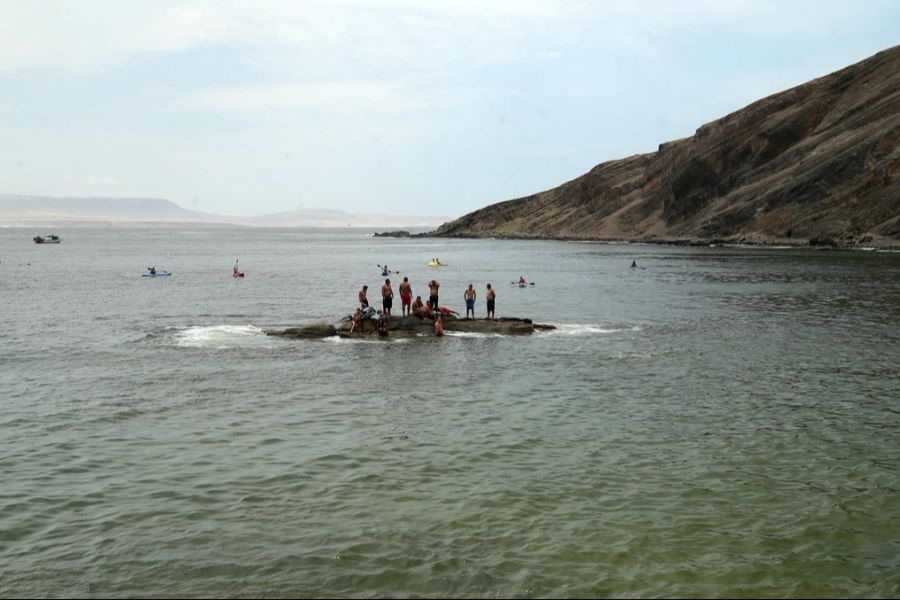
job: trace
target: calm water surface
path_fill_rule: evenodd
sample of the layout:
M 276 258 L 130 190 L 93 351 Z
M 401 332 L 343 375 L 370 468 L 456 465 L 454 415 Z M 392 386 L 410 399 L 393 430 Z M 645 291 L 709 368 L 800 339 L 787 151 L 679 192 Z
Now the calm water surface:
M 182 228 L 58 228 L 63 244 L 43 247 L 30 242 L 41 230 L 0 228 L 0 290 L 5 316 L 0 345 L 0 596 L 317 597 L 897 597 L 900 591 L 900 254 L 779 249 L 691 248 L 546 242 L 381 239 L 359 232 Z M 335 320 L 352 309 L 362 283 L 377 291 L 384 262 L 409 277 L 418 295 L 432 276 L 441 281 L 441 303 L 461 311 L 463 290 L 471 281 L 479 293 L 477 315 L 483 316 L 485 283 L 498 288 L 497 316 L 525 316 L 559 327 L 527 338 L 468 335 L 389 340 L 286 340 L 264 336 L 264 328 Z M 139 276 L 151 264 L 175 274 L 158 280 Z M 229 277 L 236 258 L 248 276 L 242 281 Z M 510 285 L 520 274 L 537 285 L 523 289 Z M 432 256 L 450 263 L 440 270 L 425 267 Z

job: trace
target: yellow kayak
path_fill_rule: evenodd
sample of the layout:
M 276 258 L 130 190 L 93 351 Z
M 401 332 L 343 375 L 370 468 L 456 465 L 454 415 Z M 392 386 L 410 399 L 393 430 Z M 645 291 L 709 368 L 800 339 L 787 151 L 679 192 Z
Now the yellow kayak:
M 428 262 L 428 266 L 431 267 L 448 266 L 447 263 L 442 262 L 439 260 L 434 259 Z

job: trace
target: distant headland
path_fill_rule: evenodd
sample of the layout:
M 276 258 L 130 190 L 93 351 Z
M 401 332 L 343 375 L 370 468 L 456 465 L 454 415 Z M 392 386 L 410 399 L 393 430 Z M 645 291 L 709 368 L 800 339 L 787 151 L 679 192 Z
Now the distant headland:
M 164 198 L 58 197 L 0 194 L 0 224 L 8 225 L 59 224 L 157 224 L 175 223 L 261 227 L 396 228 L 400 227 L 422 230 L 429 230 L 446 221 L 447 216 L 410 216 L 378 214 L 355 214 L 337 210 L 315 209 L 303 209 L 256 216 L 223 215 L 187 210 Z
M 697 129 L 693 136 L 661 144 L 657 151 L 602 163 L 588 173 L 558 187 L 523 198 L 493 204 L 442 225 L 430 235 L 442 237 L 486 237 L 530 239 L 618 240 L 694 244 L 723 243 L 900 247 L 900 45 L 834 73 L 768 97 Z

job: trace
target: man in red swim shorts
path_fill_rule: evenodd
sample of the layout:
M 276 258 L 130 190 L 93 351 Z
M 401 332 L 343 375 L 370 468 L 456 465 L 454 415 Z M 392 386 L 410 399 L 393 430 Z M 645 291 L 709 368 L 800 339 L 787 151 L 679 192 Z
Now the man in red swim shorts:
M 403 282 L 399 285 L 399 289 L 401 300 L 401 308 L 403 317 L 411 314 L 411 304 L 412 296 L 411 285 L 408 281 L 408 277 L 404 277 Z

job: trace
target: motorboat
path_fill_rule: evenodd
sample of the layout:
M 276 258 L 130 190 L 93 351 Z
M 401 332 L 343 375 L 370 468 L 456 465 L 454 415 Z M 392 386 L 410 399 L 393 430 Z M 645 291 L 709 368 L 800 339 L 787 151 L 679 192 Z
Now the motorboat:
M 57 244 L 61 242 L 61 238 L 56 235 L 49 235 L 47 236 L 35 236 L 33 239 L 34 242 L 38 244 Z

